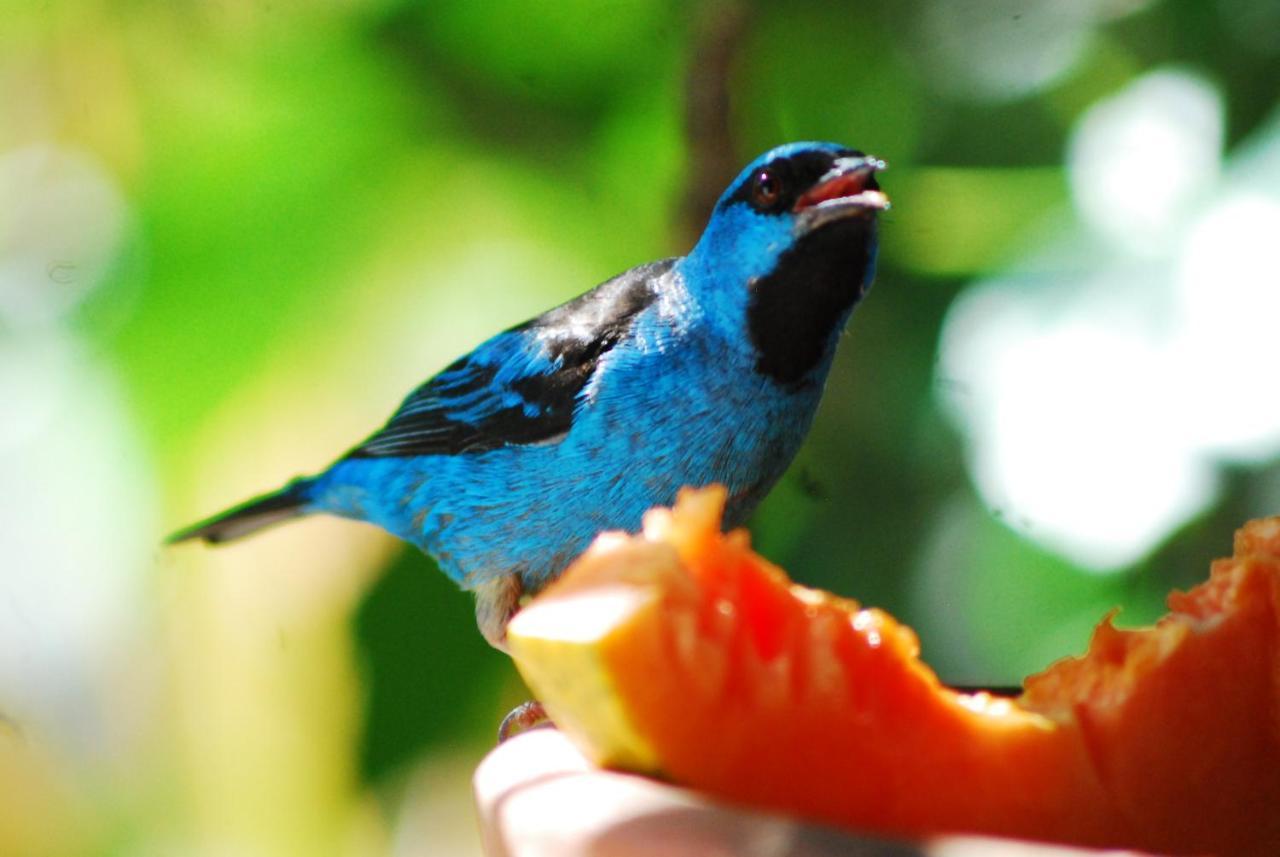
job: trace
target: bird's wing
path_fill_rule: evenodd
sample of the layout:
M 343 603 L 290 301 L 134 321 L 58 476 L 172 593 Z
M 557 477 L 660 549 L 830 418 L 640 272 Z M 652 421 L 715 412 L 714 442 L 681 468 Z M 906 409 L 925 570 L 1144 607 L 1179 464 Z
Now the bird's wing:
M 396 457 L 426 455 L 449 455 L 490 450 L 506 446 L 538 444 L 556 440 L 570 429 L 581 391 L 594 375 L 601 358 L 630 331 L 637 315 L 656 300 L 655 280 L 672 266 L 673 258 L 634 268 L 606 282 L 587 293 L 528 322 L 500 333 L 414 390 L 384 427 L 348 453 L 347 457 Z

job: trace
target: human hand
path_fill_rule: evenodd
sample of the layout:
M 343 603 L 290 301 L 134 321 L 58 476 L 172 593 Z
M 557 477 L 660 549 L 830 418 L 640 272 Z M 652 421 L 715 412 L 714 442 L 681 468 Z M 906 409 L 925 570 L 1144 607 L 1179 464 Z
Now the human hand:
M 742 857 L 1030 857 L 1087 857 L 1100 852 L 978 837 L 947 837 L 916 843 L 857 836 L 789 818 L 719 804 L 699 794 L 644 777 L 598 769 L 585 760 L 561 732 L 547 727 L 520 734 L 493 749 L 475 772 L 474 786 L 485 853 L 493 857 Z

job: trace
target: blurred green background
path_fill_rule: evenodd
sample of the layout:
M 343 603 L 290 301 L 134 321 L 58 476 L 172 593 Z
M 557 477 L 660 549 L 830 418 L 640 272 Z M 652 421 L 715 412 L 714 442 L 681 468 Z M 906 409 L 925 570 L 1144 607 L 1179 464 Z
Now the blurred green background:
M 926 659 L 951 682 L 1010 682 L 1084 646 L 1094 621 L 1118 604 L 1125 624 L 1158 616 L 1165 591 L 1197 581 L 1245 517 L 1280 512 L 1280 399 L 1274 392 L 1275 318 L 1280 317 L 1280 5 L 1273 0 L 1037 0 L 866 2 L 408 2 L 404 0 L 0 0 L 0 807 L 0 854 L 464 854 L 477 852 L 468 781 L 502 714 L 525 695 L 509 663 L 475 633 L 471 602 L 420 556 L 365 526 L 309 520 L 221 550 L 157 547 L 164 532 L 324 463 L 385 419 L 406 391 L 480 340 L 635 264 L 687 250 L 714 195 L 748 158 L 789 139 L 836 139 L 887 159 L 880 276 L 843 343 L 815 429 L 799 460 L 751 524 L 759 548 L 801 580 L 887 608 L 919 629 Z

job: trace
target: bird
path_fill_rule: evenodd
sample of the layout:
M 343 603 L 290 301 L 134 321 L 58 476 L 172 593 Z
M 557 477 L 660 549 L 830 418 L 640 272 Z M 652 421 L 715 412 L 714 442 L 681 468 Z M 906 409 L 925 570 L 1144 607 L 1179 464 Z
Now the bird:
M 638 265 L 545 313 L 494 335 L 413 390 L 383 426 L 315 475 L 301 477 L 170 536 L 167 541 L 225 542 L 302 515 L 323 513 L 375 524 L 433 557 L 444 574 L 475 595 L 477 626 L 491 645 L 505 651 L 506 624 L 522 602 L 556 577 L 602 530 L 636 531 L 647 508 L 671 504 L 681 487 L 720 483 L 728 489 L 725 526 L 741 526 L 789 466 L 811 426 L 845 324 L 873 282 L 877 252 L 877 215 L 890 206 L 876 179 L 885 162 L 830 141 L 780 145 L 755 159 L 734 179 L 716 203 L 702 234 L 688 254 Z

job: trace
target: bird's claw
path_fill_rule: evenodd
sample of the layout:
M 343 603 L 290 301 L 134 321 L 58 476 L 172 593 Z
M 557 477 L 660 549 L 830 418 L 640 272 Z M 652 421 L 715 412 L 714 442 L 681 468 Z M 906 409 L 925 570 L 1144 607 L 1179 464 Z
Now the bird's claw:
M 539 727 L 552 725 L 550 720 L 542 704 L 534 699 L 521 704 L 509 712 L 503 719 L 498 730 L 498 743 L 500 744 L 517 734 Z

